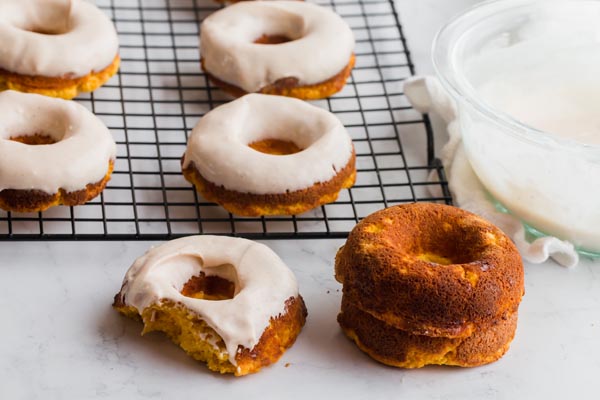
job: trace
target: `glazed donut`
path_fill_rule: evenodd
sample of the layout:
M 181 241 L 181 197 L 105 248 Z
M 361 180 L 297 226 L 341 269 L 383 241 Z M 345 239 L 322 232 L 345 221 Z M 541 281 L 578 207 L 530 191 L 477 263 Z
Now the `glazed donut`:
M 213 83 L 235 96 L 256 92 L 281 95 L 305 99 L 319 99 L 328 97 L 341 90 L 350 74 L 354 63 L 354 38 L 351 29 L 337 14 L 323 7 L 300 1 L 275 1 L 240 2 L 218 11 L 206 18 L 201 25 L 201 66 Z
M 183 174 L 207 200 L 218 203 L 232 213 L 244 216 L 275 215 L 295 215 L 336 200 L 341 189 L 352 187 L 356 175 L 354 150 L 352 141 L 341 122 L 330 112 L 296 99 L 259 94 L 250 94 L 215 109 L 206 114 L 193 129 L 182 162 Z
M 522 261 L 513 243 L 497 228 L 488 222 L 466 211 L 440 204 L 415 203 L 397 206 L 376 212 L 361 221 L 351 232 L 346 243 L 338 252 L 336 259 L 336 279 L 343 284 L 343 307 L 338 319 L 344 331 L 358 346 L 376 359 L 390 365 L 412 368 L 430 364 L 442 364 L 472 366 L 490 362 L 502 357 L 515 333 L 518 306 L 524 291 Z M 377 343 L 365 328 L 361 314 L 370 316 L 369 326 L 384 325 L 391 332 L 387 344 L 381 340 Z M 419 342 L 431 343 L 432 337 L 446 346 L 444 352 L 420 347 Z M 385 351 L 390 342 L 404 343 L 403 347 L 396 348 L 395 355 Z M 458 348 L 463 356 L 457 357 Z
M 75 97 L 79 92 L 93 91 L 102 85 L 117 72 L 119 66 L 118 39 L 114 26 L 108 17 L 94 5 L 82 0 L 0 0 L 0 43 L 11 43 L 3 46 L 0 52 L 0 90 L 9 89 L 68 99 Z
M 27 212 L 42 211 L 54 205 L 76 205 L 85 203 L 99 194 L 104 188 L 110 177 L 115 159 L 116 146 L 111 134 L 104 124 L 84 107 L 74 102 L 33 94 L 5 91 L 0 94 L 0 208 L 9 211 Z
M 152 331 L 162 331 L 194 358 L 206 362 L 209 369 L 223 373 L 233 373 L 238 376 L 256 372 L 262 367 L 276 362 L 294 342 L 305 322 L 307 312 L 293 273 L 274 252 L 262 244 L 239 238 L 208 236 L 192 236 L 174 240 L 152 249 L 136 260 L 127 273 L 120 292 L 115 296 L 114 307 L 125 316 L 142 319 L 145 333 Z

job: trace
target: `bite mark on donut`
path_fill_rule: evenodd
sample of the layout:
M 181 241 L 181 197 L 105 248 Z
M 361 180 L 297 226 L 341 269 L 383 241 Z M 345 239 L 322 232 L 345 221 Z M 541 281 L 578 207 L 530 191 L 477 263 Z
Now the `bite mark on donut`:
M 303 149 L 298 146 L 294 142 L 277 139 L 264 139 L 254 142 L 250 143 L 248 146 L 253 149 L 262 153 L 273 155 L 289 155 L 297 153 L 302 151 Z
M 257 344 L 251 349 L 239 346 L 236 356 L 236 365 L 230 364 L 229 355 L 222 339 L 200 316 L 192 312 L 181 304 L 168 300 L 161 301 L 153 304 L 142 311 L 126 304 L 122 291 L 115 296 L 113 306 L 118 311 L 127 317 L 142 321 L 144 325 L 142 335 L 155 331 L 162 331 L 176 344 L 180 346 L 187 354 L 197 360 L 206 362 L 208 369 L 222 373 L 230 373 L 241 376 L 257 372 L 262 368 L 276 362 L 295 341 L 306 321 L 307 313 L 305 303 L 300 295 L 288 299 L 285 303 L 285 309 L 283 313 L 270 319 L 270 323 L 263 332 Z

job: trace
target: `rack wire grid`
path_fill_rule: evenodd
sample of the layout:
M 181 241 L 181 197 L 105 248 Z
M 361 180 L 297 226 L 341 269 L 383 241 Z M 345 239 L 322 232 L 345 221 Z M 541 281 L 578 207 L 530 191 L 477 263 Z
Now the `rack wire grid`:
M 403 93 L 402 81 L 415 73 L 393 0 L 316 0 L 318 4 L 333 9 L 349 23 L 356 37 L 356 65 L 345 88 L 333 97 L 312 103 L 332 111 L 343 122 L 353 139 L 357 155 L 357 181 L 353 188 L 342 191 L 336 202 L 297 216 L 243 218 L 232 215 L 217 205 L 205 201 L 182 176 L 180 162 L 189 132 L 200 118 L 211 109 L 232 99 L 211 84 L 199 67 L 199 26 L 204 18 L 222 7 L 211 0 L 98 0 L 96 4 L 113 19 L 120 37 L 122 62 L 119 74 L 94 93 L 83 95 L 76 99 L 103 120 L 116 138 L 118 151 L 112 178 L 103 193 L 88 204 L 74 207 L 55 207 L 43 212 L 25 214 L 0 212 L 0 240 L 165 240 L 192 234 L 226 234 L 256 239 L 345 237 L 360 219 L 379 209 L 396 204 L 419 201 L 452 203 L 441 163 L 434 157 L 433 134 L 428 118 L 412 109 Z M 432 182 L 427 177 L 433 173 L 440 182 Z

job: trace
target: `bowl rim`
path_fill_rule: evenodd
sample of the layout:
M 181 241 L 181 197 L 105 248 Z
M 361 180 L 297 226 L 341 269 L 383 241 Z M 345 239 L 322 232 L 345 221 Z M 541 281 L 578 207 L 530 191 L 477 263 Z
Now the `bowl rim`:
M 468 8 L 450 19 L 436 34 L 433 41 L 431 53 L 432 62 L 435 73 L 445 90 L 456 99 L 462 99 L 478 112 L 495 122 L 509 128 L 509 130 L 502 130 L 521 140 L 549 147 L 564 149 L 587 155 L 600 161 L 600 145 L 584 143 L 554 133 L 541 130 L 526 124 L 506 113 L 489 106 L 480 96 L 474 87 L 468 83 L 468 80 L 464 74 L 453 66 L 451 53 L 455 50 L 458 40 L 451 41 L 448 50 L 444 51 L 440 45 L 449 34 L 460 24 L 470 18 L 474 21 L 468 25 L 468 29 L 463 29 L 459 35 L 460 39 L 475 26 L 483 21 L 482 17 L 493 16 L 490 12 L 492 8 L 501 7 L 502 11 L 507 11 L 513 9 L 530 7 L 543 2 L 548 5 L 548 0 L 487 0 Z M 575 2 L 590 3 L 597 3 L 600 8 L 600 0 L 551 0 L 552 3 L 571 3 Z M 443 70 L 442 65 L 447 65 L 453 74 L 461 79 L 451 80 Z

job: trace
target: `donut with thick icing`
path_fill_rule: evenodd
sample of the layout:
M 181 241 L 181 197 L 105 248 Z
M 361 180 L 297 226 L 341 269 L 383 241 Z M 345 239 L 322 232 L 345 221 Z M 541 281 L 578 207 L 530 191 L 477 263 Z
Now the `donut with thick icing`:
M 338 320 L 344 331 L 362 350 L 383 363 L 406 368 L 415 368 L 430 364 L 473 366 L 495 361 L 506 352 L 515 332 L 518 307 L 524 291 L 522 260 L 512 241 L 492 224 L 473 214 L 451 206 L 429 203 L 415 203 L 391 207 L 377 212 L 365 218 L 352 230 L 345 245 L 337 252 L 335 269 L 336 279 L 343 284 L 343 303 Z
M 224 90 L 237 97 L 247 93 L 275 94 L 303 99 L 319 99 L 328 97 L 341 90 L 349 77 L 354 63 L 354 37 L 350 28 L 339 16 L 329 9 L 308 2 L 275 0 L 271 1 L 239 2 L 216 12 L 205 19 L 201 26 L 200 42 L 202 67 L 211 81 Z
M 193 129 L 182 162 L 183 174 L 207 200 L 215 202 L 234 214 L 245 216 L 274 215 L 295 215 L 336 200 L 341 189 L 352 187 L 356 176 L 354 148 L 350 137 L 341 123 L 332 113 L 297 99 L 259 94 L 250 94 L 215 109 L 206 114 Z
M 7 91 L 0 93 L 0 208 L 9 211 L 25 212 L 42 211 L 54 205 L 78 205 L 89 201 L 101 192 L 110 178 L 114 163 L 116 151 L 115 141 L 106 126 L 94 115 L 80 104 L 70 101 L 33 94 Z
M 5 43 L 0 52 L 0 90 L 8 89 L 70 99 L 79 93 L 93 91 L 105 83 L 117 72 L 120 61 L 118 53 L 118 39 L 116 31 L 110 19 L 99 9 L 91 3 L 81 0 L 0 0 L 0 43 Z
M 206 362 L 209 369 L 223 373 L 232 373 L 238 376 L 256 372 L 263 367 L 276 362 L 293 343 L 304 325 L 307 313 L 293 273 L 274 252 L 264 245 L 241 238 L 203 235 L 187 237 L 171 241 L 150 250 L 143 256 L 137 259 L 126 274 L 121 290 L 115 297 L 113 306 L 124 315 L 143 320 L 144 332 L 162 331 L 194 358 Z

